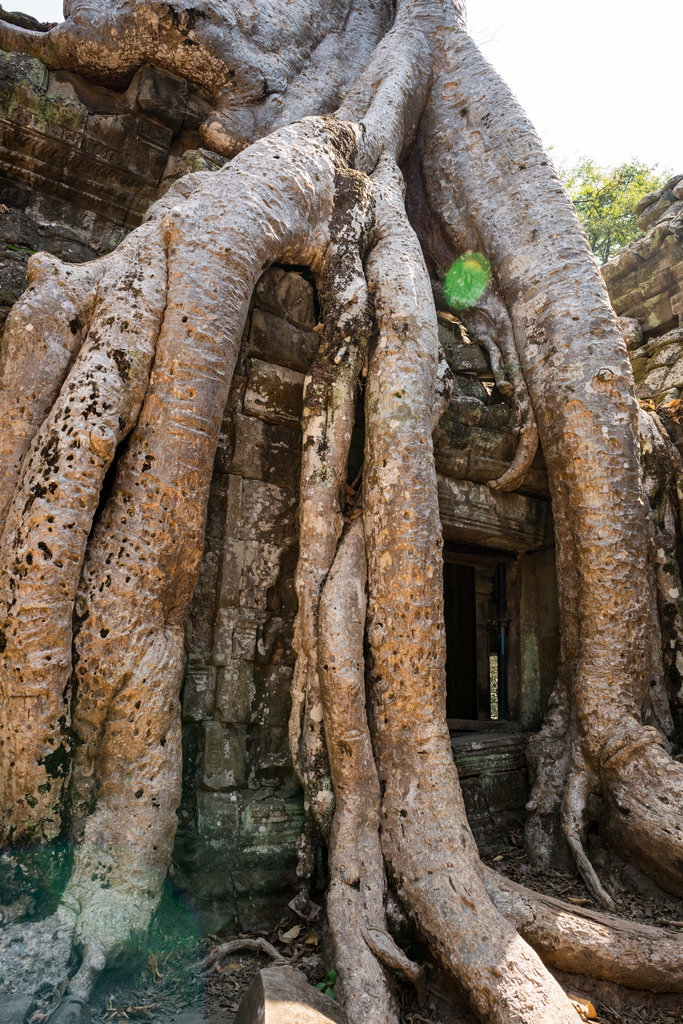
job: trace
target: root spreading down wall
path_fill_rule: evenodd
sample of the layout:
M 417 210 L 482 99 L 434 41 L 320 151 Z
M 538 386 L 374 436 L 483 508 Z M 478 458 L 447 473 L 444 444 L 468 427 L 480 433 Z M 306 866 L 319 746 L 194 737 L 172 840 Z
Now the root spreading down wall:
M 293 665 L 292 636 L 296 605 L 294 574 L 298 552 L 298 508 L 303 380 L 320 338 L 315 290 L 305 270 L 275 266 L 266 271 L 257 286 L 224 419 L 212 483 L 204 557 L 186 629 L 187 661 L 183 694 L 184 785 L 170 881 L 197 912 L 203 931 L 234 924 L 246 930 L 273 926 L 295 885 L 295 843 L 303 824 L 303 799 L 291 764 L 287 735 Z M 495 390 L 487 355 L 450 315 L 440 318 L 440 340 L 455 378 L 454 395 L 434 434 L 441 517 L 448 557 L 457 563 L 476 555 L 479 717 L 488 729 L 493 606 L 493 566 L 502 558 L 507 562 L 508 604 L 511 613 L 509 690 L 512 724 L 488 734 L 455 732 L 452 746 L 472 827 L 481 849 L 490 853 L 523 819 L 528 787 L 525 756 L 526 734 L 537 728 L 555 677 L 558 631 L 553 537 L 546 468 L 540 451 L 517 494 L 493 493 L 485 484 L 511 464 L 516 444 L 508 407 Z M 123 94 L 91 85 L 70 72 L 48 73 L 38 60 L 0 52 L 0 313 L 4 316 L 26 286 L 26 262 L 33 251 L 46 250 L 73 262 L 86 262 L 111 249 L 142 217 L 147 207 L 183 173 L 219 168 L 225 159 L 201 148 L 197 127 L 207 104 L 182 78 L 144 67 Z M 352 442 L 351 466 L 362 462 L 363 430 L 359 419 Z

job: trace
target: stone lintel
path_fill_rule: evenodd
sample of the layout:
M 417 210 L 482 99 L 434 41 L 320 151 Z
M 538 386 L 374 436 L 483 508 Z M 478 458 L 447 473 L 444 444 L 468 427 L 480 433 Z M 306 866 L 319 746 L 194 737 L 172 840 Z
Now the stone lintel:
M 440 514 L 444 539 L 455 542 L 483 546 L 521 553 L 543 547 L 548 504 L 544 500 L 514 493 L 501 493 L 493 491 L 485 485 L 467 480 L 457 480 L 437 474 Z

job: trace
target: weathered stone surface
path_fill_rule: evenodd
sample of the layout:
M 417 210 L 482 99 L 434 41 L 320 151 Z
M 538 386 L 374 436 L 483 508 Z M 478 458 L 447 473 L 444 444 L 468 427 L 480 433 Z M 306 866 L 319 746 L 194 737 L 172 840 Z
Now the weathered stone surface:
M 456 328 L 454 324 L 443 321 L 443 314 L 441 314 L 442 319 L 439 325 L 439 340 L 443 348 L 450 366 L 454 373 L 465 372 L 476 373 L 484 376 L 488 379 L 493 379 L 487 358 L 483 350 L 469 339 L 461 325 Z
M 528 737 L 522 733 L 493 733 L 465 734 L 456 734 L 451 737 L 451 744 L 458 773 L 460 778 L 479 776 L 484 772 L 492 773 L 513 771 L 526 768 L 525 754 Z
M 80 263 L 95 258 L 96 254 L 77 232 L 60 224 L 39 223 L 37 218 L 17 209 L 5 208 L 4 213 L 0 208 L 0 320 L 3 321 L 12 305 L 20 296 L 27 286 L 26 271 L 29 257 L 36 251 L 47 251 L 69 262 Z
M 259 971 L 244 997 L 235 1017 L 235 1024 L 346 1024 L 346 1015 L 338 1004 L 310 985 L 302 972 L 290 967 L 272 967 Z
M 295 340 L 301 338 L 312 356 L 319 336 L 299 326 L 313 311 L 312 288 L 300 275 L 272 267 L 263 278 L 255 301 L 270 306 L 266 313 L 254 306 L 259 332 L 246 330 L 240 360 L 245 376 L 235 378 L 227 406 L 209 508 L 204 562 L 192 610 L 192 642 L 184 689 L 185 751 L 185 782 L 176 852 L 179 886 L 187 879 L 207 928 L 281 917 L 295 879 L 295 844 L 303 822 L 303 802 L 293 774 L 287 734 L 293 655 L 291 645 L 294 611 L 293 575 L 297 549 L 296 518 L 298 473 L 301 459 L 301 432 L 298 418 L 288 409 L 289 396 L 273 398 L 266 386 L 275 381 L 276 391 L 284 377 L 296 389 L 300 411 L 303 373 L 260 358 L 267 348 L 269 360 L 280 358 L 278 346 L 263 333 L 266 324 L 277 336 L 294 339 L 285 359 L 306 369 Z M 260 381 L 267 383 L 261 394 L 271 395 L 265 414 L 289 422 L 266 422 L 262 406 L 252 402 Z
M 55 914 L 40 921 L 15 923 L 0 930 L 0 960 L 3 975 L 11 982 L 12 991 L 22 993 L 33 993 L 44 984 L 56 987 L 64 980 L 71 955 L 75 915 L 61 905 Z
M 291 426 L 300 424 L 303 405 L 303 373 L 257 359 L 252 359 L 250 368 L 243 406 L 245 413 L 259 417 L 269 423 Z
M 121 232 L 138 224 L 164 180 L 163 192 L 176 177 L 191 170 L 219 168 L 224 162 L 222 157 L 197 154 L 197 128 L 211 108 L 181 77 L 154 67 L 141 68 L 124 93 L 90 85 L 77 75 L 66 71 L 49 72 L 39 61 L 24 55 L 0 51 L 0 173 L 8 182 L 0 186 L 0 201 L 37 215 L 42 199 L 50 197 L 55 221 L 83 231 L 82 244 L 94 243 L 101 252 L 110 249 L 122 238 Z
M 619 316 L 633 318 L 640 323 L 646 339 L 683 323 L 683 204 L 681 200 L 683 176 L 678 175 L 668 181 L 661 190 L 643 198 L 636 208 L 638 226 L 646 232 L 645 236 L 628 245 L 601 269 L 614 307 Z
M 464 543 L 487 546 L 510 551 L 524 552 L 543 546 L 547 508 L 547 503 L 543 500 L 515 494 L 493 492 L 486 486 L 465 480 L 457 480 L 438 474 L 439 502 L 444 539 Z
M 683 386 L 683 327 L 679 327 L 659 337 L 653 339 L 634 352 L 631 359 L 638 397 L 642 400 L 651 400 L 657 408 L 665 402 L 678 397 Z
M 14 995 L 0 995 L 0 1024 L 23 1024 L 33 1010 L 35 1003 L 33 996 L 20 994 Z
M 496 479 L 508 468 L 514 454 L 516 439 L 514 434 L 508 430 L 465 423 L 451 407 L 443 416 L 433 434 L 437 472 L 447 477 L 483 483 Z M 532 465 L 518 490 L 522 494 L 549 499 L 548 477 L 542 453 L 538 451 Z
M 281 267 L 271 267 L 262 276 L 255 289 L 255 302 L 261 308 L 304 328 L 314 328 L 317 319 L 315 294 L 312 285 L 301 274 L 285 270 Z
M 508 843 L 510 832 L 519 830 L 525 818 L 525 805 L 528 798 L 528 785 L 526 765 L 527 734 L 519 733 L 500 733 L 451 734 L 451 742 L 455 763 L 457 767 L 469 822 L 481 855 L 487 856 L 499 850 L 502 843 Z
M 229 472 L 240 476 L 244 479 L 262 480 L 295 491 L 298 485 L 301 459 L 301 433 L 298 427 L 267 423 L 256 416 L 235 413 L 233 418 L 234 444 L 232 459 L 227 468 Z
M 265 310 L 255 307 L 252 313 L 250 334 L 247 355 L 258 354 L 261 359 L 302 373 L 306 372 L 317 350 L 320 337 L 318 333 L 297 327 L 281 316 L 277 316 Z M 306 309 L 296 309 L 297 314 L 307 315 Z M 294 274 L 286 274 L 283 279 L 294 278 Z

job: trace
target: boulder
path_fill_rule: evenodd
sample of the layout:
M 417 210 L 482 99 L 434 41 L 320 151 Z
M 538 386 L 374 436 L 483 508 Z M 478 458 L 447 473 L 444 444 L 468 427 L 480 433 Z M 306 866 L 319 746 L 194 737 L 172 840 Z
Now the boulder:
M 338 1004 L 309 984 L 303 973 L 291 967 L 270 967 L 259 972 L 244 996 L 236 1015 L 234 1024 L 347 1024 L 346 1015 Z
M 27 1018 L 34 1008 L 35 1004 L 33 996 L 26 994 L 6 994 L 0 996 L 0 1024 L 24 1024 Z

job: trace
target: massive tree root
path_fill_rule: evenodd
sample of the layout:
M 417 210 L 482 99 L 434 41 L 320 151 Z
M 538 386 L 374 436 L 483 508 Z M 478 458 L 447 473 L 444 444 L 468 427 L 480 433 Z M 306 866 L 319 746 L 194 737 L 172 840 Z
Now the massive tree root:
M 549 851 L 559 826 L 597 898 L 608 902 L 582 848 L 585 802 L 594 790 L 605 800 L 605 828 L 627 853 L 675 890 L 682 886 L 678 811 L 683 769 L 666 754 L 662 732 L 646 723 L 654 668 L 651 530 L 643 498 L 636 434 L 636 407 L 625 347 L 577 220 L 527 122 L 463 30 L 460 12 L 443 0 L 402 0 L 390 30 L 344 89 L 333 81 L 315 112 L 343 98 L 337 117 L 306 117 L 247 146 L 274 121 L 253 125 L 255 52 L 229 51 L 242 70 L 212 138 L 239 155 L 219 173 L 192 176 L 171 191 L 114 254 L 82 269 L 40 257 L 31 263 L 32 286 L 11 317 L 3 350 L 0 437 L 7 474 L 1 577 L 2 828 L 6 843 L 51 839 L 67 828 L 76 844 L 74 868 L 55 921 L 34 927 L 36 941 L 58 923 L 82 956 L 70 989 L 87 998 L 96 978 L 148 925 L 171 854 L 180 784 L 179 693 L 183 664 L 183 625 L 199 566 L 214 452 L 251 295 L 261 271 L 275 260 L 309 266 L 318 281 L 324 319 L 322 343 L 305 385 L 297 651 L 291 739 L 311 816 L 330 845 L 329 921 L 351 1024 L 397 1021 L 385 968 L 401 969 L 420 987 L 422 975 L 388 935 L 384 905 L 387 876 L 423 938 L 483 1021 L 571 1024 L 578 1016 L 543 962 L 632 984 L 680 990 L 680 944 L 575 914 L 502 883 L 483 869 L 468 825 L 446 727 L 441 539 L 431 433 L 440 410 L 437 325 L 432 286 L 418 238 L 408 223 L 398 163 L 416 139 L 423 158 L 423 215 L 440 219 L 445 246 L 476 245 L 491 259 L 495 281 L 470 320 L 490 352 L 499 387 L 513 402 L 521 439 L 514 464 L 492 487 L 516 487 L 534 455 L 537 425 L 548 465 L 555 513 L 563 629 L 563 666 L 548 724 L 536 743 L 539 774 L 532 802 L 532 825 Z M 104 29 L 130 29 L 131 5 L 118 16 L 74 14 L 70 24 L 41 41 L 1 29 L 0 40 L 66 61 L 56 42 L 82 34 L 93 74 L 151 58 L 190 75 L 176 53 L 177 23 L 149 35 L 149 11 L 142 7 L 128 64 Z M 355 403 L 366 357 L 363 511 L 342 533 L 341 503 Z M 201 28 L 192 74 L 218 93 L 227 58 L 209 48 Z M 324 32 L 303 39 L 295 61 L 324 61 Z M 302 0 L 286 29 L 295 41 L 303 12 L 314 17 L 321 9 Z M 31 338 L 47 353 L 33 384 Z M 102 494 L 104 476 L 113 463 L 111 491 Z M 249 107 L 251 131 L 235 127 Z M 573 941 L 558 949 L 563 928 Z
M 319 669 L 332 777 L 337 802 L 330 842 L 330 884 L 327 897 L 327 911 L 344 1003 L 351 1020 L 392 1024 L 399 1019 L 380 961 L 375 954 L 379 944 L 395 952 L 393 966 L 402 968 L 417 978 L 420 972 L 394 945 L 387 933 L 385 913 L 386 881 L 379 835 L 380 791 L 366 711 L 363 648 L 367 601 L 365 592 L 367 579 L 364 527 L 362 517 L 352 522 L 343 540 L 325 586 L 320 609 Z
M 70 69 L 89 80 L 117 87 L 128 85 L 134 73 L 147 63 L 161 67 L 198 85 L 212 96 L 215 108 L 200 128 L 203 140 L 211 149 L 230 157 L 276 128 L 303 117 L 333 111 L 367 65 L 376 44 L 391 25 L 392 4 L 384 0 L 369 4 L 359 0 L 299 0 L 274 13 L 263 0 L 245 6 L 240 0 L 194 9 L 174 0 L 161 6 L 136 0 L 115 3 L 68 0 L 64 6 L 66 20 L 46 33 L 28 30 L 0 21 L 0 48 L 24 52 L 41 60 L 50 69 Z
M 326 250 L 320 288 L 321 309 L 324 321 L 322 342 L 305 382 L 299 524 L 301 552 L 296 571 L 296 585 L 299 604 L 294 643 L 297 658 L 291 692 L 290 748 L 305 791 L 306 805 L 324 838 L 328 838 L 332 820 L 334 799 L 329 774 L 318 673 L 317 620 L 321 588 L 333 562 L 342 525 L 341 496 L 346 480 L 359 377 L 372 327 L 362 260 L 372 214 L 372 187 L 365 175 L 349 171 L 338 175 L 334 208 L 329 225 L 330 243 Z
M 561 796 L 563 832 L 590 887 L 607 906 L 609 902 L 582 851 L 587 796 L 595 790 L 604 799 L 606 831 L 625 853 L 672 891 L 682 892 L 681 851 L 683 828 L 677 819 L 683 793 L 683 767 L 666 754 L 662 732 L 643 722 L 652 676 L 649 636 L 652 622 L 648 577 L 649 521 L 642 493 L 637 445 L 637 405 L 625 345 L 602 283 L 593 266 L 585 237 L 537 138 L 506 86 L 485 62 L 468 36 L 456 29 L 442 48 L 438 72 L 424 124 L 426 186 L 447 233 L 452 207 L 463 208 L 494 268 L 511 316 L 522 367 L 536 413 L 550 480 L 556 534 L 562 632 L 562 687 L 552 721 L 536 743 L 537 752 L 559 732 L 553 719 L 564 706 L 563 726 L 569 735 L 567 773 Z M 557 805 L 550 773 L 541 772 L 532 799 L 532 815 Z M 461 145 L 447 146 L 446 137 L 458 122 Z M 573 281 L 571 297 L 561 282 Z

